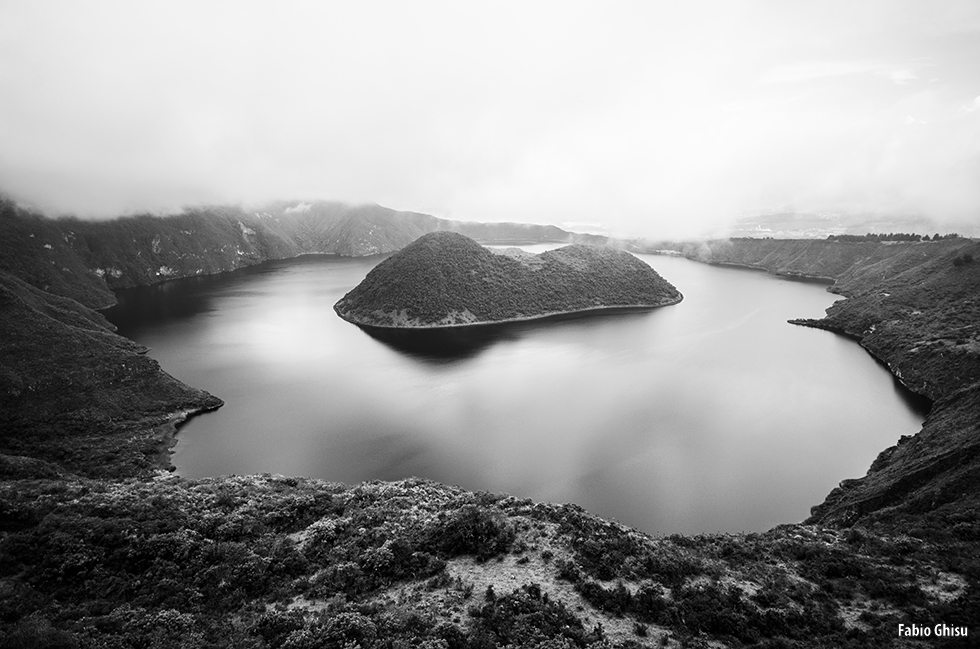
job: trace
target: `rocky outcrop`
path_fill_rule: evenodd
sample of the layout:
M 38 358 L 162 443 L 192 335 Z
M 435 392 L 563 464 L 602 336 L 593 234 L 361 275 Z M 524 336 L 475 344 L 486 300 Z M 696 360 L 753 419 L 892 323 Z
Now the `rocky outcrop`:
M 362 326 L 403 329 L 427 329 L 492 324 L 539 319 L 558 315 L 616 309 L 652 308 L 680 302 L 681 294 L 647 264 L 626 252 L 606 247 L 573 245 L 535 255 L 518 250 L 493 251 L 462 235 L 445 231 L 423 236 L 370 271 L 365 279 L 334 306 L 343 319 Z

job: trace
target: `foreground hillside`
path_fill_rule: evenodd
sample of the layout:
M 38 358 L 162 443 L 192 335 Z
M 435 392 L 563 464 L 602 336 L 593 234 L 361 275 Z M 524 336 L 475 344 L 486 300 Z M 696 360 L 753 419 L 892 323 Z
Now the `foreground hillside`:
M 516 249 L 493 251 L 464 236 L 454 233 L 440 232 L 425 235 L 372 269 L 364 280 L 337 303 L 335 309 L 342 318 L 356 324 L 377 327 L 426 328 L 495 323 L 540 318 L 560 314 L 618 308 L 647 308 L 677 303 L 681 294 L 648 265 L 628 253 L 610 248 L 574 245 L 534 255 Z
M 458 489 L 420 480 L 350 486 L 266 475 L 189 481 L 173 478 L 144 481 L 41 480 L 0 483 L 0 510 L 5 530 L 0 540 L 0 637 L 5 647 L 343 647 L 542 648 L 669 646 L 854 647 L 918 646 L 896 642 L 897 623 L 943 623 L 956 635 L 925 646 L 968 646 L 978 600 L 975 580 L 962 576 L 977 567 L 967 548 L 937 545 L 917 538 L 787 525 L 762 534 L 655 538 L 590 515 L 574 505 L 550 505 Z
M 112 333 L 112 327 L 101 315 L 71 299 L 54 296 L 0 270 L 0 478 L 37 475 L 57 475 L 62 472 L 105 477 L 149 475 L 168 463 L 176 425 L 188 415 L 221 406 L 221 399 L 181 383 L 162 371 L 157 362 L 146 356 L 144 347 Z

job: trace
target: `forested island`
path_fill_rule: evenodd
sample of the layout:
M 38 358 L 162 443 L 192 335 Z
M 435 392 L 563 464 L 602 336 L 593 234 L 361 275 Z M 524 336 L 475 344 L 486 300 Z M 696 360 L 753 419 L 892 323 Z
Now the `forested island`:
M 935 402 L 921 432 L 882 452 L 863 479 L 845 479 L 805 523 L 786 524 L 764 533 L 656 537 L 592 516 L 577 506 L 544 504 L 416 480 L 343 485 L 295 477 L 262 475 L 188 480 L 168 474 L 168 444 L 181 417 L 220 405 L 220 399 L 170 378 L 137 344 L 117 336 L 96 309 L 111 303 L 114 283 L 144 284 L 175 276 L 212 272 L 352 240 L 351 251 L 377 251 L 415 227 L 417 216 L 368 213 L 318 219 L 291 203 L 269 218 L 241 213 L 129 219 L 97 224 L 43 218 L 5 202 L 0 218 L 0 643 L 10 647 L 480 647 L 859 647 L 912 646 L 897 635 L 898 624 L 945 625 L 958 634 L 928 639 L 928 646 L 971 646 L 980 630 L 980 396 L 980 244 L 963 238 L 908 242 L 739 240 L 677 245 L 673 249 L 705 262 L 743 265 L 791 277 L 828 277 L 843 298 L 820 320 L 799 323 L 833 329 L 855 338 L 909 387 Z
M 421 237 L 371 270 L 362 282 L 342 298 L 334 307 L 342 318 L 360 326 L 403 329 L 434 329 L 532 320 L 568 314 L 658 307 L 676 303 L 682 299 L 681 293 L 648 265 L 627 252 L 608 247 L 572 245 L 534 255 L 515 248 L 492 250 L 458 233 L 436 232 Z

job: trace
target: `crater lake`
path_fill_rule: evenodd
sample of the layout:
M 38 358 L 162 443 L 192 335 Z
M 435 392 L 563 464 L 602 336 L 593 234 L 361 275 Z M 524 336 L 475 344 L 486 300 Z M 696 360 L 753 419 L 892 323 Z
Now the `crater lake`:
M 178 280 L 116 293 L 120 303 L 104 312 L 122 334 L 145 345 L 167 372 L 226 401 L 221 409 L 192 418 L 180 428 L 173 458 L 178 474 L 187 478 L 267 472 L 345 482 L 423 477 L 463 487 L 552 502 L 569 502 L 653 534 L 765 530 L 778 523 L 799 522 L 843 479 L 862 476 L 880 451 L 920 429 L 924 406 L 854 341 L 825 331 L 789 325 L 787 319 L 820 317 L 836 298 L 821 284 L 787 280 L 751 270 L 711 266 L 676 257 L 639 255 L 685 295 L 682 303 L 641 313 L 595 316 L 510 327 L 466 354 L 445 357 L 411 354 L 389 347 L 336 316 L 332 306 L 383 259 L 313 255 L 265 264 L 221 275 Z M 535 253 L 557 246 L 524 246 Z

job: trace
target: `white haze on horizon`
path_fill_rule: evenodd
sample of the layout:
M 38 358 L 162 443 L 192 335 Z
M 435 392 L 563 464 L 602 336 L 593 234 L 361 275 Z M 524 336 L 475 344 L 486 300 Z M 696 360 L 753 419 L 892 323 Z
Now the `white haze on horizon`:
M 609 231 L 654 237 L 697 236 L 727 225 L 743 214 L 782 210 L 922 215 L 942 223 L 980 222 L 980 4 L 969 0 L 938 3 L 877 0 L 869 2 L 552 2 L 168 3 L 7 1 L 0 5 L 0 190 L 52 213 L 97 217 L 144 211 L 173 211 L 184 205 L 317 199 L 367 202 L 461 220 L 600 224 Z

